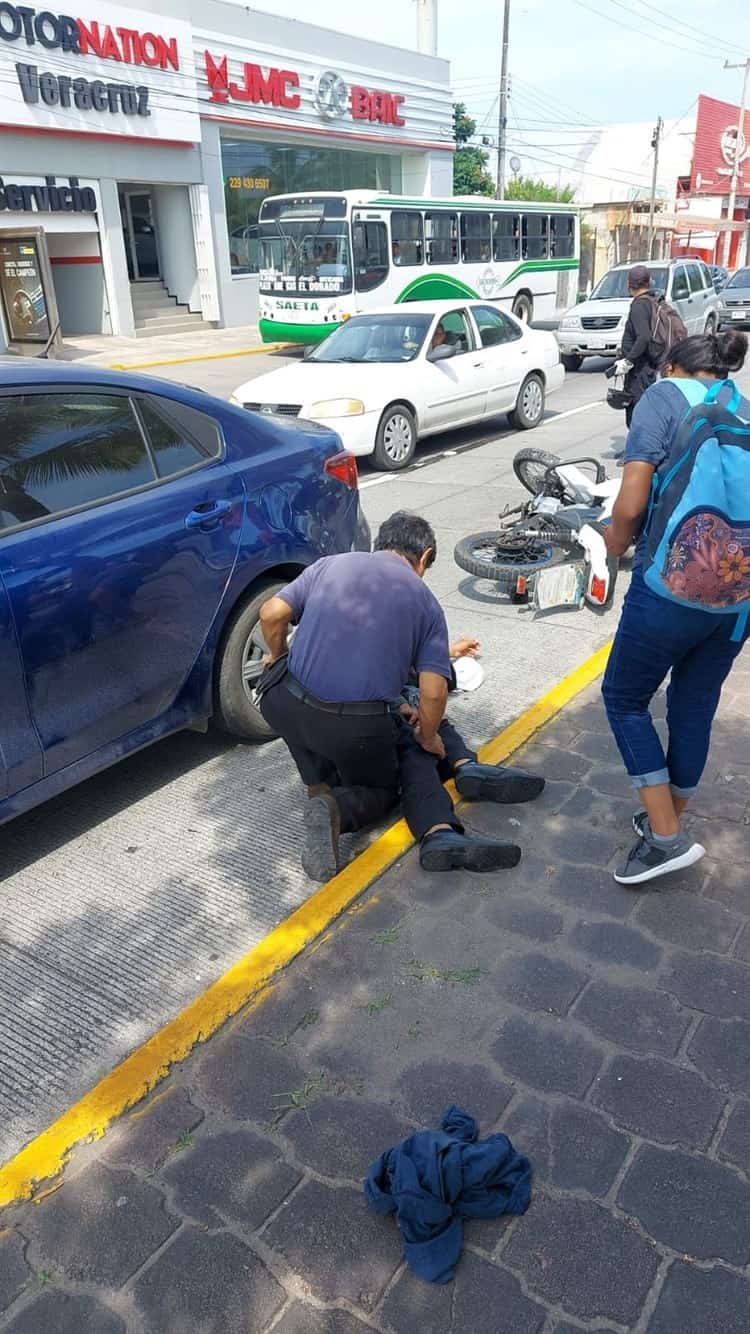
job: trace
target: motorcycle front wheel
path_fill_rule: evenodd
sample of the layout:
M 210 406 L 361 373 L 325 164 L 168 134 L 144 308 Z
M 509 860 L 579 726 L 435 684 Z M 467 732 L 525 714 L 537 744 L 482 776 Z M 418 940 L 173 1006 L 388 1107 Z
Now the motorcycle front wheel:
M 545 569 L 570 559 L 569 549 L 555 545 L 552 541 L 541 537 L 534 555 L 527 550 L 516 558 L 502 551 L 502 542 L 509 535 L 496 530 L 467 536 L 458 542 L 454 551 L 454 559 L 457 565 L 472 576 L 494 581 L 502 592 L 510 593 L 515 592 L 519 577 L 530 577 Z
M 544 493 L 546 476 L 549 469 L 563 464 L 563 459 L 540 449 L 524 448 L 517 452 L 513 460 L 513 470 L 517 478 L 532 495 L 539 495 Z M 557 495 L 557 488 L 553 488 L 553 492 Z

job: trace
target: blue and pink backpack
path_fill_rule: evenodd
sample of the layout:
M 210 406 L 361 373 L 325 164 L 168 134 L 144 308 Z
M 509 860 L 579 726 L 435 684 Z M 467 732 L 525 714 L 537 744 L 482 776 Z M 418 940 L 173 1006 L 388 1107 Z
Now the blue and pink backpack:
M 688 402 L 688 411 L 675 435 L 668 459 L 654 475 L 643 567 L 644 580 L 651 591 L 681 606 L 736 618 L 732 639 L 743 640 L 750 615 L 750 425 L 736 414 L 743 398 L 732 381 L 720 381 L 709 388 L 697 380 L 675 379 L 670 382 L 679 388 Z M 728 399 L 725 407 L 717 402 L 720 395 Z

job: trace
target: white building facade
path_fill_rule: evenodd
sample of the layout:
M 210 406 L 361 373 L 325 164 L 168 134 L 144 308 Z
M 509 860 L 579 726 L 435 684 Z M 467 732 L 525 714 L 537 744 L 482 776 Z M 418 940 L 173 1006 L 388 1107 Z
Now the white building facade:
M 359 187 L 422 195 L 451 195 L 453 138 L 449 65 L 436 57 L 366 41 L 215 0 L 160 0 L 158 16 L 141 0 L 127 8 L 101 0 L 82 0 L 81 17 L 0 0 L 0 234 L 27 226 L 44 228 L 63 335 L 110 334 L 124 336 L 188 326 L 183 317 L 220 326 L 255 324 L 258 304 L 255 229 L 260 201 L 268 194 Z M 6 338 L 0 314 L 0 350 Z

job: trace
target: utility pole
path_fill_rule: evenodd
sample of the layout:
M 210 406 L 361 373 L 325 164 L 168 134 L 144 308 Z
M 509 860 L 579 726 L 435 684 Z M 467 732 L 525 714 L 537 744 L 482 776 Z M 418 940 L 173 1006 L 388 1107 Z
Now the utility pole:
M 431 55 L 437 55 L 437 0 L 416 0 L 417 8 L 417 51 Z
M 506 145 L 508 89 L 508 64 L 510 9 L 510 0 L 504 0 L 504 10 L 502 34 L 502 49 L 498 128 L 498 152 L 496 197 L 501 200 L 505 198 L 505 169 Z
M 736 142 L 730 185 L 730 192 L 727 211 L 727 221 L 731 224 L 734 220 L 734 216 L 738 183 L 740 179 L 743 151 L 745 144 L 744 123 L 750 62 L 750 56 L 743 63 L 731 64 L 725 60 L 724 69 L 744 69 Z M 732 231 L 731 227 L 726 229 L 724 242 L 723 259 L 724 267 L 729 267 Z
M 654 151 L 653 168 L 650 202 L 648 236 L 647 247 L 647 259 L 651 259 L 654 239 L 654 221 L 658 171 L 659 150 L 663 128 L 663 120 L 659 115 L 652 138 L 651 146 Z

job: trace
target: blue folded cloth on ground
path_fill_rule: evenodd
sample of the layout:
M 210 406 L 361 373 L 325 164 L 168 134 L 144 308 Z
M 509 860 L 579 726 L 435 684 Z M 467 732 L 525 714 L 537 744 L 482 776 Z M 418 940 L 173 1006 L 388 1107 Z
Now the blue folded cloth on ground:
M 531 1200 L 532 1164 L 517 1152 L 506 1135 L 496 1133 L 479 1142 L 477 1121 L 457 1106 L 451 1106 L 443 1115 L 440 1131 L 419 1131 L 383 1153 L 371 1166 L 363 1188 L 368 1203 L 382 1215 L 396 1214 L 403 1241 L 404 1257 L 415 1274 L 424 1281 L 444 1284 L 452 1281 L 463 1243 L 463 1218 L 494 1218 L 506 1213 L 524 1214 Z

